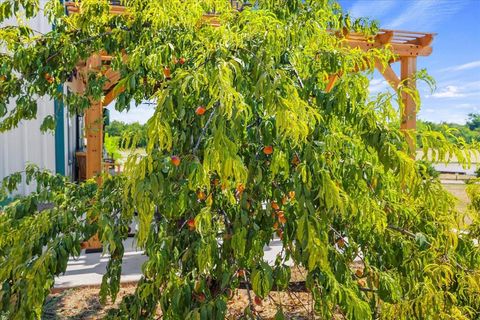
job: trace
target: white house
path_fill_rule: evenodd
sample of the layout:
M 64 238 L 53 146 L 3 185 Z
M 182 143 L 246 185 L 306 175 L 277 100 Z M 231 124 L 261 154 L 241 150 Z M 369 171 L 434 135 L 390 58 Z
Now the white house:
M 22 121 L 17 128 L 0 134 L 0 180 L 12 173 L 24 170 L 27 163 L 34 163 L 43 168 L 53 172 L 75 177 L 75 150 L 81 147 L 82 139 L 76 139 L 81 133 L 76 129 L 82 127 L 82 117 L 69 116 L 61 101 L 54 101 L 47 97 L 39 97 L 37 119 L 28 121 Z M 42 33 L 46 33 L 52 30 L 52 26 L 41 13 L 29 21 L 30 26 L 35 30 Z M 55 132 L 42 133 L 39 128 L 45 116 L 55 114 L 57 122 Z M 27 186 L 24 182 L 18 189 L 18 194 L 28 194 L 34 189 L 34 185 Z M 15 25 L 15 19 L 6 20 L 2 25 Z M 46 4 L 47 0 L 40 0 L 41 8 Z M 12 109 L 15 105 L 13 100 L 8 107 Z M 58 90 L 64 90 L 61 86 Z

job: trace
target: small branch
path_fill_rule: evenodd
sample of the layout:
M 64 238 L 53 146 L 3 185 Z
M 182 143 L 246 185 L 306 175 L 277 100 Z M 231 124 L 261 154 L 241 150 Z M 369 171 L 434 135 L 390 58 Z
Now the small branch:
M 415 234 L 410 231 L 404 229 L 390 224 L 386 227 L 388 228 L 395 231 L 399 232 L 412 238 L 415 239 Z M 427 243 L 430 245 L 430 244 L 428 241 Z
M 303 89 L 304 89 L 304 85 L 302 79 L 300 77 L 298 72 L 294 66 L 290 64 L 294 73 L 296 77 L 300 87 Z
M 252 123 L 248 125 L 246 129 L 248 130 L 255 126 L 257 126 L 261 124 L 261 119 L 260 117 L 256 117 L 258 118 Z
M 309 311 L 307 307 L 303 302 L 295 293 L 296 292 L 290 291 L 288 292 L 287 292 L 290 297 L 293 295 L 295 297 L 305 310 L 307 315 L 308 313 L 309 315 Z
M 249 307 L 252 312 L 256 312 L 255 311 L 253 304 L 252 298 L 250 292 L 250 286 L 245 272 L 244 277 L 244 279 L 246 287 L 248 299 L 249 301 Z

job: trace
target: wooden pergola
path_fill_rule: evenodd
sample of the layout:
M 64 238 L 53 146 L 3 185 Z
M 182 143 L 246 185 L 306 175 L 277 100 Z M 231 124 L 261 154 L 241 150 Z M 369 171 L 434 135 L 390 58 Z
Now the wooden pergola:
M 417 70 L 417 56 L 429 56 L 432 52 L 431 44 L 434 38 L 435 33 L 429 33 L 381 29 L 373 36 L 365 36 L 364 34 L 352 32 L 339 34 L 348 46 L 366 51 L 381 48 L 390 48 L 396 56 L 386 67 L 378 61 L 375 66 L 393 88 L 397 89 L 401 84 L 412 89 L 416 88 L 414 76 Z M 67 85 L 71 91 L 81 94 L 85 92 L 89 72 L 102 72 L 108 80 L 103 89 L 105 97 L 100 101 L 91 100 L 91 107 L 85 111 L 85 127 L 87 144 L 86 157 L 86 178 L 93 178 L 102 172 L 103 128 L 103 108 L 111 103 L 124 89 L 115 86 L 120 79 L 120 73 L 109 68 L 112 56 L 102 53 L 92 55 L 87 61 L 78 62 L 76 76 Z M 414 99 L 408 94 L 402 92 L 403 110 L 401 117 L 401 129 L 407 134 L 412 154 L 414 156 L 415 148 L 413 141 L 407 133 L 416 129 L 416 107 Z M 125 7 L 118 5 L 118 1 L 111 1 L 110 12 L 114 14 L 126 14 Z M 65 4 L 68 14 L 74 14 L 81 11 L 78 2 L 66 2 Z M 331 75 L 326 88 L 327 92 L 331 91 L 340 75 Z M 218 22 L 213 14 L 205 14 L 204 18 L 209 21 L 212 25 L 217 26 Z M 400 62 L 400 75 L 396 74 L 390 64 Z M 231 1 L 233 6 L 238 5 L 236 1 Z

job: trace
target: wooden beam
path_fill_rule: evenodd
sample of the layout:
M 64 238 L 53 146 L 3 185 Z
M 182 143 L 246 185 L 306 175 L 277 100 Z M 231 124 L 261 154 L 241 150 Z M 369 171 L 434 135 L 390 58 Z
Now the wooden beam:
M 328 81 L 327 85 L 325 89 L 325 90 L 327 93 L 330 92 L 333 88 L 335 84 L 338 79 L 338 75 L 336 74 L 332 75 L 330 75 Z
M 118 87 L 116 86 L 110 90 L 104 97 L 103 102 L 103 106 L 108 106 L 120 93 L 124 92 L 125 88 L 124 86 Z
M 394 90 L 397 90 L 399 87 L 401 82 L 400 80 L 392 68 L 390 64 L 388 64 L 384 66 L 381 62 L 377 60 L 375 64 L 375 66 L 377 69 L 384 77 Z
M 83 95 L 86 89 L 86 84 L 83 77 L 81 73 L 77 72 L 77 70 L 76 69 L 74 75 L 72 75 L 71 80 L 71 81 L 66 82 L 66 84 L 69 90 L 74 93 L 81 95 Z
M 110 68 L 108 68 L 104 73 L 104 74 L 107 78 L 108 79 L 103 88 L 104 91 L 109 90 L 112 86 L 116 85 L 119 80 L 121 76 L 120 72 L 119 71 L 115 71 Z
M 102 58 L 100 54 L 93 54 L 87 59 L 86 64 L 86 70 L 96 72 L 101 71 L 102 63 Z
M 375 42 L 382 43 L 380 44 L 385 44 L 391 42 L 393 39 L 394 35 L 393 31 L 389 30 L 390 31 L 385 31 L 384 33 L 380 33 L 375 36 Z
M 77 13 L 81 13 L 81 10 L 80 3 L 76 2 L 66 2 L 65 5 L 68 13 L 70 14 Z M 110 13 L 113 14 L 117 15 L 122 14 L 127 14 L 129 13 L 125 10 L 125 6 L 117 5 L 110 5 Z
M 416 106 L 415 102 L 413 98 L 410 94 L 403 92 L 402 97 L 403 111 L 401 117 L 401 129 L 406 135 L 410 150 L 411 156 L 415 158 L 416 147 L 415 138 L 414 136 L 416 128 Z M 416 66 L 417 64 L 416 57 L 401 57 L 401 80 L 404 85 L 413 90 L 417 89 L 416 88 L 416 83 L 414 78 L 413 78 L 416 72 Z
M 419 45 L 415 44 L 401 43 L 388 43 L 394 53 L 402 57 L 429 56 L 432 51 L 432 47 L 423 47 Z M 385 46 L 384 44 L 377 42 L 369 42 L 361 40 L 353 39 L 346 39 L 345 43 L 352 48 L 357 48 L 366 51 L 376 48 L 381 48 Z
M 417 44 L 426 47 L 426 46 L 430 46 L 433 41 L 433 34 L 427 34 L 422 37 L 417 38 L 409 41 L 406 43 Z

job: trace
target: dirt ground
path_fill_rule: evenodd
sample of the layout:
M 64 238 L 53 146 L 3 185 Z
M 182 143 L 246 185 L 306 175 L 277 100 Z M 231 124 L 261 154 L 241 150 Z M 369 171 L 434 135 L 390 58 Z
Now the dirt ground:
M 109 303 L 103 307 L 100 303 L 98 297 L 99 288 L 92 287 L 88 288 L 71 289 L 50 295 L 45 305 L 42 320 L 76 320 L 99 319 L 103 317 L 107 314 L 109 309 L 118 305 L 122 297 L 135 291 L 135 284 L 123 285 L 115 304 Z M 311 296 L 307 293 L 279 293 L 275 292 L 262 301 L 262 305 L 255 307 L 262 319 L 274 319 L 276 308 L 275 303 L 282 304 L 284 312 L 288 319 L 314 319 L 312 313 Z M 227 319 L 239 319 L 243 314 L 245 309 L 248 305 L 248 296 L 245 290 L 238 290 L 233 297 L 228 303 L 228 314 Z
M 45 304 L 42 319 L 45 320 L 81 320 L 100 319 L 106 315 L 109 309 L 118 306 L 124 296 L 130 294 L 134 293 L 136 284 L 122 284 L 119 294 L 115 303 L 108 303 L 104 306 L 101 305 L 99 299 L 99 287 L 89 287 L 69 289 L 54 293 L 49 296 Z M 299 293 L 271 292 L 269 296 L 262 301 L 261 305 L 255 305 L 255 309 L 260 317 L 265 320 L 274 319 L 277 309 L 277 305 L 281 305 L 284 313 L 287 319 L 301 320 L 308 319 L 315 319 L 312 310 L 312 301 L 310 293 Z M 239 319 L 244 313 L 245 308 L 249 306 L 249 301 L 247 290 L 236 290 L 233 297 L 228 303 L 228 308 L 227 319 Z M 291 281 L 293 282 L 305 280 L 306 272 L 302 269 L 294 266 L 292 269 Z M 251 292 L 252 300 L 254 297 L 253 291 Z M 159 308 L 158 315 L 160 316 L 161 312 Z M 360 266 L 353 266 L 357 268 Z

